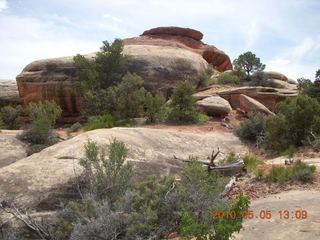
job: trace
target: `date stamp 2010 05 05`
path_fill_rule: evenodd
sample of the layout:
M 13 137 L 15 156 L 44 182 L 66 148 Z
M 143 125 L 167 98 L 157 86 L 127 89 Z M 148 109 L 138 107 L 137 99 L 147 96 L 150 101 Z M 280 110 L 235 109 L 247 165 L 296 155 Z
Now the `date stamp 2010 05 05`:
M 236 212 L 237 211 L 231 211 L 215 210 L 211 213 L 213 213 L 212 219 L 227 219 L 225 218 L 233 219 L 237 219 L 241 218 L 246 219 L 271 219 L 275 217 L 286 220 L 291 219 L 303 220 L 308 218 L 308 212 L 305 210 L 293 210 L 295 211 L 283 210 L 276 211 L 268 210 L 252 211 L 252 210 Z

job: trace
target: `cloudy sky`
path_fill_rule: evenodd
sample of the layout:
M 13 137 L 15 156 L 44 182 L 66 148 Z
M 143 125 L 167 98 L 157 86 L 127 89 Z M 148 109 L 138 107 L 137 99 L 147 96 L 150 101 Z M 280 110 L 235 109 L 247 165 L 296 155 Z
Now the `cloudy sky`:
M 314 78 L 315 71 L 320 68 L 320 0 L 186 0 L 0 0 L 0 79 L 14 79 L 28 63 L 38 59 L 88 53 L 98 50 L 103 40 L 111 41 L 115 38 L 124 38 L 138 36 L 145 30 L 161 26 L 176 26 L 194 28 L 204 33 L 204 42 L 213 45 L 226 52 L 232 60 L 242 53 L 248 51 L 252 51 L 267 65 L 267 69 L 281 72 L 294 79 L 301 77 Z

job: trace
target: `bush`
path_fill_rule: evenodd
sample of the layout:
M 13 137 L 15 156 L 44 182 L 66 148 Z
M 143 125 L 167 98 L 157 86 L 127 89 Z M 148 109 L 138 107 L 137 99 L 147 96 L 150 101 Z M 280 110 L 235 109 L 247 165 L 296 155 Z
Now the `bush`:
M 251 113 L 250 115 L 249 113 L 249 118 L 243 121 L 240 125 L 235 131 L 236 133 L 241 139 L 254 142 L 257 141 L 258 137 L 264 135 L 264 127 L 266 120 L 266 116 L 262 113 Z
M 298 80 L 298 88 L 302 94 L 304 94 L 310 97 L 315 98 L 320 102 L 320 69 L 318 70 L 317 70 L 314 82 L 313 83 L 310 79 L 300 78 Z
M 165 102 L 166 100 L 164 96 L 161 92 L 156 93 L 158 94 L 152 95 L 152 94 L 148 92 L 146 96 L 146 112 L 147 122 L 152 123 L 163 121 L 164 121 L 167 116 L 166 115 L 166 109 Z
M 291 159 L 296 151 L 297 153 L 297 148 L 295 146 L 291 145 L 291 146 L 284 151 L 283 151 L 281 155 L 290 157 Z
M 89 131 L 97 129 L 106 128 L 112 128 L 116 125 L 114 120 L 112 116 L 110 115 L 103 115 L 101 116 L 95 116 L 89 117 L 88 121 L 88 125 L 84 128 L 85 131 Z
M 257 167 L 259 165 L 264 163 L 263 161 L 256 158 L 257 157 L 249 156 L 245 156 L 243 159 L 245 165 L 248 171 L 249 170 L 251 172 L 255 170 Z
M 171 105 L 172 109 L 171 113 L 169 116 L 169 120 L 180 122 L 196 122 L 197 114 L 198 114 L 195 109 L 195 104 L 196 100 L 192 95 L 195 91 L 195 90 L 191 83 L 187 82 L 180 82 L 174 90 L 172 96 L 172 101 Z
M 44 149 L 50 145 L 42 144 L 34 144 L 29 146 L 28 145 L 27 152 L 27 156 L 29 156 L 35 153 L 37 153 L 43 150 Z
M 256 168 L 255 174 L 259 179 L 263 179 L 265 177 L 265 173 L 263 169 L 258 168 L 257 170 Z
M 296 161 L 295 161 L 292 167 L 273 166 L 266 177 L 268 181 L 283 183 L 284 183 L 290 180 L 295 180 L 300 181 L 304 183 L 313 182 L 315 178 L 314 175 L 316 168 L 315 166 L 310 166 L 300 160 Z
M 249 81 L 250 81 L 249 84 L 251 86 L 259 86 L 268 87 L 272 87 L 276 88 L 277 86 L 277 84 L 271 80 L 268 80 L 267 76 L 262 72 L 257 72 L 250 76 Z
M 39 144 L 48 146 L 57 142 L 52 132 L 52 129 L 56 121 L 60 116 L 62 112 L 61 108 L 53 101 L 45 101 L 38 103 L 30 103 L 27 107 L 27 112 L 31 120 L 31 128 L 23 132 L 19 137 L 22 140 L 32 144 Z
M 299 97 L 292 98 L 288 98 L 284 101 L 277 104 L 276 107 L 277 116 L 268 116 L 265 127 L 266 131 L 266 136 L 268 140 L 270 147 L 274 150 L 280 152 L 286 149 L 291 145 L 296 146 L 301 146 L 305 141 L 310 140 L 310 137 L 313 137 L 312 134 L 319 134 L 319 127 L 317 126 L 318 118 L 320 115 L 320 105 L 316 100 L 309 97 L 302 95 L 297 96 Z
M 113 139 L 110 142 L 108 157 L 106 159 L 107 149 L 99 148 L 96 142 L 89 140 L 85 146 L 85 157 L 80 159 L 80 164 L 84 169 L 84 178 L 88 188 L 88 192 L 97 199 L 103 199 L 107 198 L 112 206 L 115 201 L 124 194 L 131 184 L 130 180 L 133 175 L 133 171 L 132 166 L 128 163 L 124 163 L 127 156 L 127 149 L 123 142 Z
M 240 80 L 238 76 L 231 74 L 233 73 L 224 72 L 220 74 L 218 78 L 218 82 L 221 84 L 231 84 L 238 85 L 240 84 Z
M 23 110 L 21 106 L 19 105 L 15 107 L 10 106 L 6 106 L 0 109 L 1 118 L 3 122 L 2 127 L 2 128 L 13 129 L 18 129 L 20 128 L 22 123 L 21 121 L 21 117 L 20 117 L 23 112 Z
M 79 89 L 83 91 L 89 90 L 93 92 L 100 89 L 106 89 L 106 88 L 117 84 L 121 82 L 124 75 L 128 72 L 129 62 L 127 56 L 122 54 L 123 50 L 123 43 L 121 39 L 117 39 L 110 45 L 108 41 L 103 41 L 103 46 L 99 49 L 101 49 L 92 60 L 87 59 L 83 56 L 78 54 L 78 55 L 74 57 L 74 61 L 76 68 L 76 73 L 80 81 L 74 85 L 74 89 Z
M 67 133 L 70 134 L 70 133 L 79 131 L 83 128 L 82 127 L 81 123 L 77 122 L 75 123 L 68 128 Z
M 101 89 L 94 92 L 89 91 L 85 94 L 82 107 L 82 114 L 87 117 L 92 116 L 101 115 L 105 115 L 109 114 L 113 116 L 116 120 L 133 118 L 142 117 L 144 114 L 146 103 L 146 97 L 147 93 L 146 89 L 142 86 L 143 82 L 142 78 L 135 74 L 127 73 L 123 78 L 122 82 L 115 86 L 110 87 L 106 89 Z
M 0 129 L 5 129 L 5 124 L 2 118 L 1 113 L 0 114 Z
M 213 84 L 213 82 L 211 78 L 213 73 L 214 73 L 214 69 L 213 69 L 212 65 L 208 64 L 207 68 L 201 73 L 200 78 L 200 79 L 198 87 L 206 87 L 212 84 Z
M 236 59 L 233 61 L 234 69 L 238 71 L 242 71 L 246 73 L 246 74 L 248 81 L 251 73 L 263 71 L 265 68 L 265 64 L 263 64 L 260 62 L 260 58 L 256 57 L 256 55 L 249 51 L 242 54 Z

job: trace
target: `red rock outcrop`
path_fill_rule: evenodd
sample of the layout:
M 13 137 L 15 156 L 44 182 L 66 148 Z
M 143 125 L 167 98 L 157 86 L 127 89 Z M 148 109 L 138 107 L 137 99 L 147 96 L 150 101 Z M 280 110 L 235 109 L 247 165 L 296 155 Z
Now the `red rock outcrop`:
M 222 51 L 213 46 L 208 45 L 200 41 L 204 35 L 200 32 L 192 29 L 187 28 L 171 27 L 162 27 L 158 28 L 155 28 L 144 32 L 141 36 L 132 38 L 124 39 L 124 45 L 151 45 L 168 46 L 180 48 L 183 48 L 201 55 L 205 60 L 219 71 L 222 72 L 228 70 L 232 70 L 232 65 L 229 56 Z

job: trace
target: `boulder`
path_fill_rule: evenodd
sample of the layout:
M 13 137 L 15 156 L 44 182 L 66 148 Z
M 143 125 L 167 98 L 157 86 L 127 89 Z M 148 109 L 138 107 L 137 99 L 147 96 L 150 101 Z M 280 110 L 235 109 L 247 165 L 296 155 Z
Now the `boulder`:
M 272 112 L 266 107 L 261 103 L 252 98 L 247 96 L 243 94 L 240 94 L 239 97 L 239 101 L 240 109 L 247 113 L 254 112 L 260 112 L 264 113 L 268 115 L 276 115 Z
M 210 96 L 212 97 L 208 97 L 196 102 L 197 106 L 204 112 L 208 115 L 213 116 L 225 116 L 229 114 L 229 113 L 232 109 L 228 101 L 223 98 L 222 98 L 219 96 Z
M 212 88 L 201 92 L 198 92 L 197 95 L 199 97 L 202 95 L 213 95 L 211 96 L 217 95 L 225 99 L 229 102 L 233 109 L 240 108 L 240 95 L 242 94 L 250 97 L 256 100 L 266 106 L 270 111 L 274 112 L 276 104 L 281 101 L 289 97 L 294 97 L 298 95 L 298 91 L 295 89 L 283 89 L 268 87 L 229 87 L 229 89 L 221 89 L 213 87 Z
M 109 140 L 113 137 L 124 142 L 128 148 L 128 154 L 127 161 L 131 162 L 135 168 L 139 169 L 139 177 L 142 178 L 149 176 L 169 175 L 179 177 L 180 171 L 183 164 L 180 160 L 174 159 L 174 155 L 179 158 L 186 159 L 191 155 L 197 156 L 201 159 L 206 159 L 211 153 L 213 149 L 219 147 L 222 154 L 218 155 L 218 160 L 225 158 L 230 152 L 234 152 L 247 155 L 248 151 L 238 138 L 231 133 L 216 133 L 204 134 L 184 133 L 176 131 L 150 129 L 146 128 L 114 128 L 112 129 L 101 129 L 87 132 L 70 139 L 47 148 L 38 153 L 32 155 L 0 169 L 0 202 L 4 200 L 11 200 L 19 204 L 19 206 L 30 207 L 34 206 L 38 209 L 45 205 L 48 208 L 56 208 L 59 204 L 58 195 L 62 200 L 66 195 L 65 189 L 71 187 L 75 176 L 81 173 L 82 169 L 78 164 L 78 159 L 84 155 L 84 144 L 90 139 L 104 146 L 109 144 Z
M 26 151 L 26 146 L 23 142 L 19 141 L 16 137 L 16 132 L 18 131 L 8 131 L 11 133 L 9 133 L 4 130 L 0 130 L 0 153 L 1 151 L 0 158 L 0 169 L 5 166 L 9 165 L 27 156 Z
M 272 79 L 276 79 L 287 82 L 288 80 L 288 78 L 283 74 L 278 72 L 272 71 L 264 71 L 263 73 L 267 75 L 267 78 Z
M 17 84 L 15 80 L 0 80 L 0 108 L 4 106 L 11 105 L 18 105 L 23 103 L 22 99 L 20 98 L 18 89 Z
M 293 79 L 289 78 L 288 79 L 288 83 L 293 84 L 297 84 L 297 81 Z

